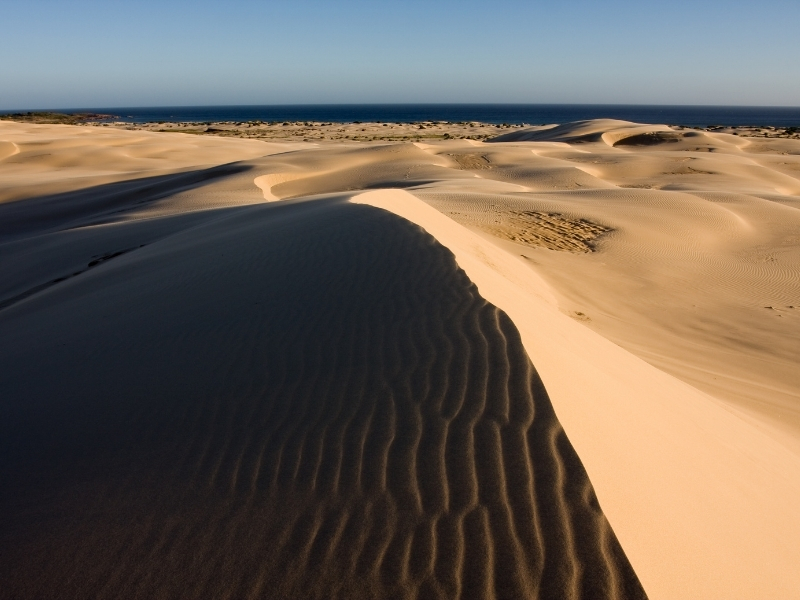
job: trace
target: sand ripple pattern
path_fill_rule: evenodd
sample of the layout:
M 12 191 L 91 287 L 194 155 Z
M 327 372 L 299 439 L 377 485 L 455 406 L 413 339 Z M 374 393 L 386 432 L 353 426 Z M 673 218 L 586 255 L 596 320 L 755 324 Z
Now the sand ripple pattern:
M 613 599 L 646 597 L 600 507 L 582 465 L 558 422 L 546 392 L 509 318 L 479 295 L 450 252 L 417 226 L 375 208 L 327 200 L 297 204 L 248 207 L 235 217 L 161 241 L 72 280 L 69 288 L 49 290 L 49 303 L 31 298 L 7 310 L 0 320 L 0 357 L 5 365 L 0 443 L 4 458 L 0 474 L 8 484 L 0 494 L 0 598 L 492 598 Z M 114 293 L 119 279 L 136 295 Z

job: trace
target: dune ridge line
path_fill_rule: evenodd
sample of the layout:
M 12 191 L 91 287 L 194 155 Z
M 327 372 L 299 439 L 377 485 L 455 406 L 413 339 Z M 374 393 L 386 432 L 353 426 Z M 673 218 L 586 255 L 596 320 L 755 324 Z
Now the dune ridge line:
M 482 296 L 508 314 L 520 333 L 523 345 L 546 385 L 558 417 L 587 470 L 604 511 L 650 598 L 685 598 L 689 588 L 696 597 L 750 598 L 768 589 L 778 594 L 800 589 L 800 580 L 789 576 L 800 557 L 800 548 L 788 544 L 787 530 L 800 533 L 800 515 L 792 508 L 800 488 L 800 459 L 779 442 L 705 394 L 650 365 L 559 312 L 548 285 L 528 269 L 522 261 L 460 225 L 405 190 L 377 190 L 353 196 L 350 201 L 383 208 L 418 224 L 454 253 L 457 262 L 475 284 Z M 735 566 L 752 554 L 763 557 L 757 572 L 743 572 Z
M 7 457 L 0 474 L 9 485 L 0 495 L 0 524 L 9 550 L 0 561 L 6 597 L 147 597 L 165 595 L 286 598 L 646 598 L 643 590 L 598 504 L 586 473 L 556 418 L 546 392 L 507 316 L 482 298 L 448 251 L 415 225 L 388 212 L 335 197 L 254 205 L 152 243 L 0 312 L 0 359 L 11 368 L 3 380 L 8 412 L 0 427 L 0 450 Z M 30 335 L 32 323 L 46 323 L 47 335 Z M 31 509 L 41 518 L 20 518 Z

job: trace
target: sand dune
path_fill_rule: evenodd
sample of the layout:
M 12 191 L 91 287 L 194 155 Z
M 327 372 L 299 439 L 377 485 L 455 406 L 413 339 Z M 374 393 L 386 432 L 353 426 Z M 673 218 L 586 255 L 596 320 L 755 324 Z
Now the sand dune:
M 151 205 L 160 199 L 206 184 L 215 179 L 246 170 L 247 165 L 224 165 L 219 167 L 154 177 L 146 177 L 69 192 L 0 204 L 0 236 L 6 238 L 23 237 L 81 226 L 95 225 L 115 219 L 134 208 Z
M 74 127 L 0 124 L 0 140 L 20 148 L 0 165 L 0 361 L 2 474 L 0 525 L 2 597 L 642 597 L 661 598 L 791 597 L 799 592 L 796 499 L 800 491 L 800 395 L 796 341 L 800 335 L 799 143 L 603 120 L 521 131 L 487 144 L 470 140 L 420 144 L 286 144 Z
M 535 127 L 511 132 L 492 138 L 489 142 L 560 142 L 572 144 L 604 141 L 608 146 L 614 146 L 632 138 L 640 138 L 644 136 L 669 135 L 675 135 L 670 128 L 664 125 L 643 125 L 630 122 L 611 119 L 583 121 L 545 127 Z
M 557 421 L 545 391 L 508 317 L 483 300 L 447 251 L 417 227 L 377 209 L 347 204 L 335 198 L 297 204 L 245 207 L 124 252 L 111 253 L 95 267 L 0 311 L 4 392 L 2 529 L 4 597 L 330 597 L 641 598 L 645 596 L 597 503 L 587 476 Z M 128 224 L 114 226 L 114 239 L 126 234 L 150 232 Z
M 569 139 L 591 136 L 597 141 L 571 145 L 560 141 L 477 144 L 467 141 L 417 147 L 380 146 L 354 149 L 320 148 L 311 157 L 295 154 L 295 169 L 327 162 L 325 175 L 274 186 L 276 197 L 401 186 L 464 225 L 490 235 L 515 255 L 522 255 L 558 292 L 561 310 L 658 366 L 758 419 L 786 443 L 800 452 L 800 382 L 796 366 L 798 325 L 790 306 L 799 306 L 800 257 L 796 244 L 798 222 L 796 186 L 800 183 L 797 140 L 747 140 L 730 134 L 678 132 L 684 141 L 652 145 L 611 145 L 602 137 L 663 127 L 602 121 L 531 130 L 530 135 L 554 137 L 555 128 Z M 370 168 L 352 168 L 351 155 Z M 731 323 L 738 341 L 731 341 Z
M 5 141 L 0 143 L 0 161 L 4 160 L 14 155 L 19 153 L 19 149 L 18 145 L 13 142 Z
M 800 531 L 794 500 L 800 490 L 800 459 L 784 446 L 707 395 L 662 372 L 585 328 L 586 318 L 572 319 L 554 311 L 550 286 L 532 274 L 524 262 L 481 236 L 469 233 L 438 212 L 400 189 L 359 194 L 352 200 L 384 208 L 420 224 L 455 253 L 456 259 L 485 297 L 507 312 L 518 328 L 525 347 L 551 393 L 556 410 L 587 467 L 602 505 L 650 597 L 671 598 L 697 597 L 746 598 L 757 596 L 791 596 L 800 586 L 794 567 L 800 557 L 789 532 Z
M 253 182 L 262 192 L 265 200 L 269 201 L 273 201 L 281 199 L 272 193 L 272 188 L 280 184 L 285 183 L 306 177 L 308 174 L 301 172 L 288 172 L 284 173 L 274 173 L 266 175 L 262 175 L 255 178 Z
M 193 136 L 184 134 L 163 134 L 139 131 L 135 132 L 105 128 L 91 128 L 62 125 L 36 125 L 3 121 L 0 126 L 0 202 L 57 194 L 140 177 L 151 177 L 243 160 L 306 146 L 301 143 L 268 144 L 264 142 Z

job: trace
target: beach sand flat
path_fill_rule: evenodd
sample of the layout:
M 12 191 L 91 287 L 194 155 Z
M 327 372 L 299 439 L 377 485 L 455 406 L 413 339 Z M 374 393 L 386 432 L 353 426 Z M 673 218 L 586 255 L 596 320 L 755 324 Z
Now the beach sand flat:
M 682 598 L 790 597 L 798 593 L 800 468 L 797 365 L 798 197 L 800 143 L 605 121 L 517 131 L 488 144 L 468 139 L 416 144 L 278 143 L 96 128 L 0 123 L 0 372 L 3 475 L 0 569 L 4 597 L 409 597 Z

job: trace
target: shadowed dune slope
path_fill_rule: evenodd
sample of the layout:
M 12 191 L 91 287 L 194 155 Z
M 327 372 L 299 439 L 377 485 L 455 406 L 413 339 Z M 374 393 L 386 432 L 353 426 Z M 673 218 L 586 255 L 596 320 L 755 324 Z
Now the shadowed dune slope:
M 567 143 L 598 142 L 603 141 L 613 146 L 616 141 L 628 136 L 648 132 L 672 131 L 665 125 L 647 125 L 612 119 L 597 119 L 593 120 L 571 122 L 553 126 L 533 127 L 511 132 L 488 140 L 490 142 L 558 142 Z
M 546 392 L 508 316 L 481 298 L 450 252 L 417 226 L 379 209 L 330 198 L 315 201 L 241 207 L 211 221 L 132 250 L 0 311 L 0 387 L 4 391 L 0 409 L 0 549 L 0 598 L 644 598 L 643 591 L 600 508 L 586 474 L 556 418 Z
M 237 163 L 173 174 L 135 179 L 105 184 L 90 188 L 10 202 L 0 203 L 0 241 L 31 236 L 52 231 L 60 231 L 124 218 L 125 214 L 180 192 L 203 186 L 214 180 L 231 176 L 249 170 L 249 165 L 242 163 Z

